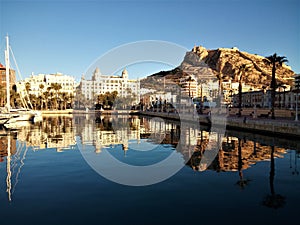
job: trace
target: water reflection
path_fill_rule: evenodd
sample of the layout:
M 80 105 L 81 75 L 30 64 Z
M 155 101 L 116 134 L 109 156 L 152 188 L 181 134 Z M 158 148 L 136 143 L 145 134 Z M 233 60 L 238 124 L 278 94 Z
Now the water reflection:
M 271 146 L 271 152 L 270 159 L 271 157 L 270 166 L 270 173 L 269 178 L 270 190 L 270 194 L 266 196 L 264 200 L 263 201 L 263 205 L 264 205 L 271 208 L 279 208 L 284 206 L 285 204 L 285 197 L 279 194 L 277 194 L 276 195 L 274 186 L 275 170 L 275 158 L 274 160 L 275 147 L 273 146 Z
M 35 150 L 48 149 L 54 149 L 61 151 L 75 148 L 76 144 L 76 136 L 79 136 L 83 146 L 88 145 L 93 146 L 95 153 L 101 153 L 102 147 L 112 147 L 121 145 L 124 152 L 128 151 L 131 143 L 139 143 L 143 139 L 156 144 L 166 144 L 171 146 L 182 154 L 188 165 L 194 170 L 199 170 L 199 166 L 203 155 L 207 148 L 209 141 L 220 147 L 218 154 L 208 169 L 219 172 L 232 171 L 238 171 L 242 181 L 243 179 L 243 171 L 260 161 L 269 160 L 273 157 L 278 158 L 282 158 L 286 154 L 288 149 L 300 149 L 300 143 L 298 142 L 247 133 L 228 131 L 223 139 L 217 132 L 211 132 L 209 128 L 203 127 L 199 128 L 197 125 L 180 123 L 172 121 L 133 116 L 102 116 L 94 117 L 87 115 L 80 116 L 45 117 L 41 123 L 37 124 L 31 124 L 13 132 L 8 132 L 2 129 L 2 133 L 0 141 L 0 161 L 3 161 L 5 156 L 7 156 L 7 137 L 13 135 L 11 139 L 11 154 L 14 155 L 16 150 L 17 141 Z M 294 165 L 294 174 L 300 174 Z M 274 151 L 270 152 L 270 146 L 274 146 Z M 297 157 L 295 157 L 295 165 L 297 162 Z M 176 147 L 180 144 L 180 149 Z
M 27 126 L 22 128 L 17 131 L 18 135 L 18 141 L 24 142 L 26 146 L 30 146 L 35 150 L 50 149 L 54 148 L 59 152 L 64 150 L 73 149 L 76 144 L 75 137 L 75 130 L 73 124 L 73 116 L 65 116 L 61 117 L 57 116 L 53 116 L 51 117 L 44 117 L 42 122 L 37 124 L 30 124 Z
M 8 201 L 12 201 L 12 195 L 18 183 L 21 170 L 21 169 L 24 165 L 24 161 L 28 149 L 22 144 L 17 144 L 17 142 L 16 137 L 17 137 L 15 132 L 5 132 L 1 131 L 0 136 L 0 155 L 1 163 L 5 163 L 6 165 L 6 190 Z M 6 161 L 4 161 L 4 158 L 6 158 Z
M 269 179 L 270 193 L 263 199 L 262 204 L 269 207 L 276 208 L 283 207 L 286 201 L 286 197 L 276 192 L 274 182 L 276 178 L 275 173 L 275 164 L 276 160 L 284 157 L 289 157 L 291 175 L 299 175 L 297 164 L 299 160 L 300 142 L 278 138 L 274 138 L 260 135 L 231 131 L 227 131 L 224 138 L 217 132 L 213 132 L 206 128 L 191 124 L 187 124 L 164 120 L 144 117 L 130 116 L 101 116 L 95 117 L 88 115 L 81 115 L 83 116 L 44 117 L 42 122 L 38 124 L 29 124 L 16 131 L 9 131 L 2 129 L 0 137 L 0 160 L 1 170 L 4 170 L 2 165 L 6 165 L 6 191 L 8 196 L 8 200 L 11 201 L 13 192 L 18 183 L 20 173 L 25 163 L 26 156 L 28 149 L 32 149 L 33 151 L 54 149 L 58 152 L 72 149 L 76 149 L 76 136 L 80 138 L 82 146 L 92 146 L 95 153 L 100 156 L 103 148 L 108 148 L 111 152 L 116 151 L 118 146 L 122 146 L 123 155 L 126 156 L 127 152 L 136 150 L 135 148 L 144 141 L 154 144 L 163 145 L 167 146 L 168 151 L 176 151 L 181 154 L 188 166 L 194 171 L 201 171 L 201 161 L 209 143 L 216 146 L 220 146 L 219 152 L 213 161 L 207 168 L 208 171 L 224 172 L 236 172 L 236 184 L 242 189 L 255 182 L 244 174 L 244 172 L 259 162 L 264 161 L 270 161 L 270 171 L 260 171 L 263 173 L 269 173 Z

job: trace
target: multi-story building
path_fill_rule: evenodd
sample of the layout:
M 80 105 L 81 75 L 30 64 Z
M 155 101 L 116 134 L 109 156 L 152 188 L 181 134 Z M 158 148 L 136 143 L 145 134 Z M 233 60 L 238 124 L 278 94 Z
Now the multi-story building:
M 294 81 L 293 90 L 300 90 L 300 74 L 296 74 L 294 77 Z
M 92 80 L 86 80 L 83 75 L 81 79 L 80 86 L 82 94 L 89 100 L 93 99 L 97 95 L 115 91 L 117 92 L 119 97 L 123 97 L 134 96 L 136 97 L 135 103 L 139 103 L 140 88 L 140 84 L 139 80 L 132 80 L 128 78 L 128 73 L 126 69 L 123 70 L 121 76 L 113 75 L 102 75 L 99 69 L 100 68 L 96 68 L 92 76 Z
M 197 97 L 197 92 L 198 88 L 197 81 L 193 75 L 190 76 L 186 78 L 184 78 L 180 80 L 181 90 L 181 94 L 185 96 L 191 97 L 192 98 Z
M 254 91 L 242 92 L 242 107 L 253 107 L 255 106 L 261 108 L 271 108 L 271 90 L 260 90 L 258 91 Z M 296 96 L 297 96 L 295 92 L 291 90 L 285 91 L 286 90 L 283 91 L 279 90 L 281 91 L 276 91 L 275 98 L 275 106 L 276 108 L 287 109 L 295 109 L 296 105 Z M 232 100 L 232 104 L 234 107 L 238 107 L 239 102 L 239 98 L 238 94 L 234 94 Z M 298 102 L 300 102 L 300 96 L 298 96 Z
M 6 67 L 4 66 L 0 63 L 0 88 L 1 86 L 0 92 L 4 92 L 6 93 Z M 10 88 L 11 90 L 14 84 L 15 86 L 16 80 L 15 70 L 11 69 L 9 71 Z M 1 98 L 0 99 L 0 106 L 4 106 L 4 103 L 5 101 L 3 97 Z M 6 94 L 5 94 L 1 96 L 5 96 Z
M 33 94 L 37 96 L 41 95 L 41 93 L 46 91 L 50 87 L 54 84 L 56 84 L 60 85 L 61 89 L 59 91 L 63 93 L 66 93 L 74 95 L 75 91 L 76 85 L 74 77 L 60 73 L 57 73 L 53 74 L 40 74 L 36 75 L 32 74 L 29 78 L 25 78 L 25 80 L 18 82 L 18 87 L 25 92 L 27 84 L 29 84 L 30 85 L 29 94 Z

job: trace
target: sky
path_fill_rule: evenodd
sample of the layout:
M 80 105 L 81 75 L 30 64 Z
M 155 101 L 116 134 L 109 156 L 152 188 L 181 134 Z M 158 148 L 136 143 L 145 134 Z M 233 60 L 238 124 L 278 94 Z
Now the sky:
M 300 1 L 296 0 L 199 0 L 175 1 L 167 0 L 161 1 L 139 0 L 117 0 L 105 1 L 89 0 L 85 1 L 75 0 L 50 1 L 42 0 L 0 0 L 0 62 L 4 64 L 5 37 L 7 33 L 10 38 L 10 43 L 23 78 L 28 77 L 32 73 L 54 73 L 58 72 L 74 76 L 78 82 L 82 74 L 84 74 L 93 62 L 111 50 L 123 45 L 134 42 L 148 40 L 155 40 L 173 43 L 189 50 L 195 45 L 201 45 L 208 49 L 226 48 L 237 47 L 242 51 L 267 56 L 276 53 L 287 57 L 289 64 L 296 73 L 300 73 Z M 145 66 L 127 66 L 130 78 L 139 78 L 158 71 L 172 68 L 172 66 L 159 63 L 146 63 Z M 85 74 L 86 79 L 92 74 Z

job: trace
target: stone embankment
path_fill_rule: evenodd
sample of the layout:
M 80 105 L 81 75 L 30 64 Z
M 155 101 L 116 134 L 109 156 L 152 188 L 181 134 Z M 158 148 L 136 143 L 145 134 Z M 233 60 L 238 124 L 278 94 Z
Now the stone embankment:
M 43 110 L 41 111 L 43 115 L 52 115 L 56 114 L 54 115 L 59 114 L 71 114 L 75 111 L 72 109 L 67 109 L 65 110 Z
M 195 122 L 195 117 L 199 122 L 201 124 L 208 125 L 212 125 L 211 120 L 214 124 L 214 126 L 223 125 L 225 120 L 227 130 L 228 129 L 239 130 L 258 133 L 270 135 L 283 136 L 291 138 L 300 138 L 300 122 L 297 122 L 292 119 L 284 119 L 282 118 L 273 120 L 269 118 L 255 118 L 248 116 L 236 117 L 238 116 L 228 116 L 228 114 L 223 114 L 203 115 L 186 117 L 173 113 L 151 112 L 144 112 L 144 111 L 139 114 L 155 117 L 160 117 L 168 119 L 179 120 L 183 119 L 186 120 L 190 120 L 190 122 Z

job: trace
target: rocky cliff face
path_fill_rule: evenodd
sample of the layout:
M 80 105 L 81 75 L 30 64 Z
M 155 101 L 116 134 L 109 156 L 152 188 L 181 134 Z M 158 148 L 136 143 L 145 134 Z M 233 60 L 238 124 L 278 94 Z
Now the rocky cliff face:
M 236 48 L 228 49 L 230 48 L 221 48 L 214 50 L 209 50 L 201 46 L 197 47 L 194 47 L 192 51 L 186 53 L 185 57 L 180 66 L 173 70 L 169 71 L 165 71 L 152 75 L 152 77 L 164 77 L 173 81 L 186 76 L 192 75 L 199 80 L 208 77 L 224 81 L 229 80 L 234 81 L 238 81 L 240 70 L 240 66 L 245 65 L 247 66 L 248 70 L 243 77 L 243 81 L 247 84 L 260 88 L 265 87 L 269 87 L 271 80 L 272 66 L 267 63 L 267 59 L 265 57 L 254 54 L 250 54 L 246 52 L 243 52 Z M 276 73 L 277 84 L 291 84 L 292 78 L 295 74 L 290 67 L 284 65 L 277 68 Z

